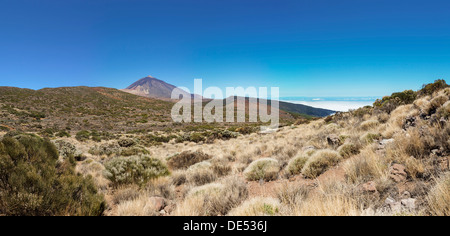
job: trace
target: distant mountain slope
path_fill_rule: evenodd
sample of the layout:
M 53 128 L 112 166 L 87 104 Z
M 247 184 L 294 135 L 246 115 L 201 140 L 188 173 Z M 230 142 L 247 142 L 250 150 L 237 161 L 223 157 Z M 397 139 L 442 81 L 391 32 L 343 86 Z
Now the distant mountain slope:
M 336 113 L 336 111 L 328 110 L 326 109 L 316 108 L 300 104 L 296 104 L 285 102 L 281 102 L 280 100 L 279 105 L 280 110 L 283 110 L 287 112 L 299 114 L 305 114 L 310 116 L 321 117 L 325 117 L 330 115 Z
M 333 114 L 337 112 L 335 111 L 329 110 L 307 106 L 306 105 L 283 102 L 279 101 L 279 107 L 280 113 L 283 117 L 284 113 L 288 113 L 305 116 L 308 117 L 325 117 Z M 267 104 L 271 107 L 272 102 L 271 100 L 267 100 Z M 247 96 L 246 101 L 247 107 L 248 105 L 250 100 Z M 257 102 L 259 102 L 259 99 L 257 99 Z M 237 97 L 235 97 L 236 101 Z
M 116 89 L 99 87 L 95 88 L 87 87 L 77 87 L 47 88 L 35 91 L 35 90 L 7 87 L 0 87 L 0 124 L 16 129 L 31 130 L 39 130 L 43 128 L 67 129 L 76 130 L 86 129 L 107 130 L 132 130 L 137 129 L 147 123 L 146 126 L 154 122 L 171 122 L 170 111 L 173 103 L 156 99 L 146 98 L 123 92 Z
M 39 90 L 24 89 L 11 87 L 0 87 L 0 131 L 9 130 L 17 130 L 41 132 L 46 129 L 59 130 L 65 130 L 71 132 L 82 130 L 115 131 L 158 130 L 163 130 L 174 126 L 170 113 L 175 102 L 139 96 L 111 88 L 97 87 L 75 87 L 47 88 Z M 301 114 L 305 116 L 325 116 L 334 112 L 295 104 L 280 102 L 280 119 L 285 122 L 292 122 L 296 120 L 296 115 Z M 180 128 L 193 124 L 188 123 L 176 126 Z M 248 114 L 248 101 L 245 114 Z M 204 99 L 202 103 L 206 104 L 208 100 Z
M 126 89 L 122 89 L 122 91 L 133 94 L 146 97 L 164 99 L 171 99 L 172 92 L 175 90 L 178 90 L 180 94 L 183 94 L 183 96 L 192 96 L 185 91 L 179 89 L 175 86 L 167 83 L 161 80 L 155 78 L 151 76 L 146 77 L 141 79 L 129 86 Z

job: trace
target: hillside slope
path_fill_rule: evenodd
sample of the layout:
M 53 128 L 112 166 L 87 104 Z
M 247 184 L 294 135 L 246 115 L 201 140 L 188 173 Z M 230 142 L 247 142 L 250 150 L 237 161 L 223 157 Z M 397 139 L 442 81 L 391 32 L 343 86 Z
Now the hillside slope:
M 113 132 L 146 131 L 154 131 L 175 128 L 171 116 L 171 112 L 174 102 L 170 100 L 164 100 L 144 97 L 124 92 L 116 89 L 100 87 L 77 87 L 47 88 L 39 90 L 24 89 L 11 87 L 0 87 L 0 131 L 17 130 L 39 132 L 46 130 L 73 132 L 84 130 L 92 130 Z M 287 112 L 281 111 L 280 115 L 283 122 L 294 122 L 296 118 Z M 190 123 L 176 124 L 178 129 L 188 126 L 201 126 L 205 124 Z M 209 128 L 238 125 L 240 124 L 214 124 L 205 126 Z M 204 106 L 209 102 L 205 99 Z
M 281 102 L 280 100 L 279 107 L 280 109 L 285 111 L 287 112 L 299 114 L 305 114 L 310 116 L 319 117 L 325 117 L 335 113 L 337 112 L 335 111 L 325 109 L 317 108 L 300 104 L 296 104 L 285 102 Z
M 171 121 L 170 112 L 173 103 L 159 100 L 141 97 L 120 91 L 116 89 L 99 87 L 94 88 L 88 87 L 77 87 L 47 88 L 35 91 L 35 90 L 15 88 L 11 87 L 0 87 L 0 118 L 2 126 L 30 131 L 38 131 L 44 128 L 53 128 L 61 130 L 76 130 L 89 129 L 119 131 L 124 130 L 136 129 L 149 121 L 162 122 Z

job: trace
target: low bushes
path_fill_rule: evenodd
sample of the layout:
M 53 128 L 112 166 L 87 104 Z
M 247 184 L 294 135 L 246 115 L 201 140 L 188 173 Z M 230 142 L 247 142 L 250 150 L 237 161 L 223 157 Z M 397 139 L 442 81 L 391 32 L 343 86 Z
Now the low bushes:
M 139 155 L 144 154 L 142 155 L 150 154 L 150 152 L 148 150 L 141 146 L 137 145 L 126 148 L 122 148 L 120 152 L 120 155 L 123 156 L 132 156 Z
M 133 139 L 127 138 L 122 138 L 124 139 L 120 139 L 118 142 L 118 145 L 121 147 L 126 147 L 124 148 L 130 147 L 136 144 L 136 143 Z
M 203 142 L 212 143 L 216 140 L 227 140 L 236 138 L 240 135 L 239 134 L 238 132 L 234 132 L 230 130 L 214 129 L 215 130 L 211 130 L 202 132 L 194 132 L 186 133 L 183 135 L 176 137 L 176 142 L 180 143 L 185 142 L 193 142 L 198 143 Z
M 90 139 L 96 142 L 100 142 L 103 140 L 110 140 L 114 138 L 114 135 L 111 134 L 107 132 L 99 132 L 95 130 L 91 131 L 83 130 L 77 133 L 75 137 L 78 141 L 83 142 L 87 141 Z
M 394 93 L 390 96 L 383 97 L 381 100 L 379 99 L 374 103 L 374 107 L 378 110 L 380 110 L 388 113 L 389 114 L 393 111 L 399 106 L 401 105 L 405 105 L 413 103 L 417 97 L 417 93 L 411 90 L 407 90 L 403 92 Z
M 209 155 L 205 154 L 201 152 L 190 152 L 186 151 L 176 155 L 172 157 L 168 160 L 168 165 L 170 168 L 175 170 L 180 169 L 185 169 L 195 164 L 213 158 Z
M 80 175 L 75 174 L 73 157 L 66 159 L 61 162 L 58 161 L 58 152 L 56 148 L 49 140 L 45 140 L 33 135 L 21 135 L 13 137 L 5 137 L 0 142 L 0 214 L 21 216 L 20 215 L 38 216 L 49 215 L 102 215 L 106 207 L 106 204 L 102 196 L 98 193 L 91 177 L 86 178 Z
M 77 149 L 74 145 L 69 142 L 68 142 L 61 140 L 56 140 L 58 141 L 54 141 L 54 145 L 55 145 L 58 151 L 60 156 L 64 158 L 74 157 L 78 156 L 82 154 L 81 151 L 77 150 Z
M 245 169 L 244 174 L 247 180 L 254 181 L 264 180 L 267 181 L 275 180 L 278 176 L 278 174 L 280 170 L 280 166 L 277 160 L 270 158 L 263 158 L 253 162 Z
M 169 175 L 169 171 L 167 167 L 164 163 L 158 159 L 145 155 L 139 155 L 141 156 L 122 157 L 118 157 L 113 159 L 105 164 L 106 169 L 104 173 L 105 177 L 109 180 L 116 185 L 127 184 L 135 184 L 142 185 L 146 183 L 150 180 L 163 176 Z
M 422 89 L 419 91 L 419 95 L 421 96 L 432 95 L 437 91 L 441 90 L 445 88 L 449 87 L 445 80 L 437 80 L 433 83 L 423 85 Z
M 115 142 L 111 143 L 101 143 L 103 144 L 93 146 L 89 151 L 90 154 L 100 156 L 104 155 L 109 156 L 118 155 L 120 152 L 120 146 Z
M 79 141 L 86 141 L 90 139 L 90 132 L 85 130 L 83 131 L 79 131 L 76 135 L 76 139 Z

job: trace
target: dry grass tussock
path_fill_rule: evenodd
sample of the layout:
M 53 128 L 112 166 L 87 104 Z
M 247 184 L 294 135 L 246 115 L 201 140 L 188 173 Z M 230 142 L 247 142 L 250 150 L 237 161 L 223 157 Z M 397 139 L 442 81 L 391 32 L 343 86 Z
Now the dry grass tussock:
M 122 216 L 158 216 L 159 212 L 155 209 L 155 205 L 152 199 L 148 196 L 145 194 L 143 194 L 131 200 L 122 202 L 118 204 L 117 209 L 117 215 Z
M 430 213 L 433 215 L 438 216 L 450 216 L 450 175 L 448 172 L 447 174 L 443 176 L 437 180 L 437 184 L 432 188 L 427 198 L 430 209 Z
M 218 183 L 213 183 L 194 188 L 190 190 L 185 198 L 177 207 L 173 215 L 184 216 L 210 216 L 225 215 L 233 208 L 237 206 L 242 202 L 248 198 L 248 192 L 246 184 L 239 179 L 234 177 L 230 177 Z
M 387 174 L 388 165 L 384 159 L 375 153 L 371 147 L 368 147 L 362 150 L 361 154 L 350 159 L 344 163 L 343 168 L 345 172 L 346 179 L 351 183 L 358 183 L 358 184 L 381 178 Z
M 231 216 L 272 216 L 279 215 L 281 207 L 281 204 L 278 199 L 270 198 L 257 197 L 248 200 L 241 205 L 231 211 L 228 215 Z
M 311 156 L 305 164 L 304 168 L 302 170 L 302 174 L 310 178 L 315 178 L 317 177 L 332 167 L 339 163 L 342 159 L 342 157 L 336 151 L 330 150 L 320 150 Z
M 256 181 L 263 180 L 268 181 L 275 180 L 278 176 L 278 174 L 280 170 L 280 166 L 278 161 L 274 159 L 270 158 L 262 158 L 251 163 L 244 172 L 244 174 L 247 180 Z

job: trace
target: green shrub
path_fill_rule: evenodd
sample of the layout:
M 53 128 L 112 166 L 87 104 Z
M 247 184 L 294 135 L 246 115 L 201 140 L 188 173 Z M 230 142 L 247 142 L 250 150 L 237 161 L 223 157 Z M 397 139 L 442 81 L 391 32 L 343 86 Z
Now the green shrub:
M 130 156 L 142 154 L 150 154 L 150 152 L 148 150 L 141 146 L 131 146 L 133 147 L 124 148 L 121 150 L 120 155 L 123 156 Z
M 90 135 L 91 135 L 89 131 L 83 130 L 84 131 L 79 131 L 76 135 L 76 139 L 79 141 L 86 141 L 90 139 Z
M 280 166 L 277 160 L 270 158 L 262 158 L 251 163 L 244 172 L 244 176 L 245 176 L 247 180 L 254 181 L 264 180 L 267 181 L 275 180 L 278 176 L 278 174 L 280 170 Z
M 227 140 L 237 138 L 239 135 L 239 133 L 230 131 L 228 130 L 214 130 L 210 132 L 206 132 L 205 134 L 207 137 L 207 142 L 212 143 L 213 141 L 218 139 L 223 140 Z
M 136 143 L 133 139 L 125 138 L 124 139 L 120 139 L 118 142 L 119 146 L 122 147 L 130 147 L 136 144 Z
M 58 137 L 62 137 L 60 138 L 65 137 L 71 137 L 71 135 L 66 131 L 60 131 L 55 135 Z
M 99 195 L 91 177 L 85 178 L 81 175 L 75 174 L 75 167 L 73 159 L 67 159 L 61 162 L 58 161 L 58 152 L 55 146 L 49 141 L 33 135 L 21 135 L 13 137 L 5 137 L 0 143 L 0 214 L 9 215 L 45 216 L 56 215 L 102 215 L 106 207 L 103 196 Z
M 405 90 L 407 91 L 396 93 L 394 93 L 390 96 L 383 97 L 381 100 L 379 99 L 374 103 L 374 107 L 379 110 L 383 111 L 389 114 L 397 108 L 398 106 L 405 105 L 413 103 L 416 99 L 418 94 L 414 91 L 410 90 Z
M 106 169 L 104 175 L 108 179 L 116 185 L 127 184 L 135 184 L 142 185 L 146 183 L 150 180 L 163 176 L 170 175 L 167 167 L 161 160 L 145 155 L 139 155 L 141 156 L 122 157 L 118 157 L 111 160 L 104 165 Z
M 437 80 L 433 83 L 423 85 L 422 89 L 419 92 L 420 96 L 432 95 L 435 92 L 445 88 L 449 87 L 445 80 Z
M 147 134 L 149 135 L 141 136 L 140 139 L 139 138 L 141 144 L 146 146 L 150 146 L 159 145 L 163 143 L 167 143 L 171 141 L 173 139 L 179 139 L 179 136 L 175 135 L 170 135 L 166 136 L 162 135 L 158 136 L 159 135 Z M 189 140 L 181 140 L 178 142 L 182 142 L 187 141 Z
M 93 146 L 89 151 L 90 154 L 100 156 L 105 155 L 110 156 L 117 155 L 121 152 L 120 147 L 117 143 L 104 143 L 102 144 Z
M 322 150 L 317 152 L 310 158 L 309 158 L 302 171 L 302 174 L 310 178 L 315 178 L 322 174 L 330 168 L 336 165 L 340 162 L 342 158 L 336 151 L 328 150 Z
M 189 141 L 193 142 L 198 143 L 206 141 L 206 136 L 202 133 L 192 133 L 189 138 Z
M 259 127 L 243 126 L 244 127 L 240 127 L 233 129 L 235 130 L 231 129 L 230 131 L 238 132 L 239 133 L 245 135 L 251 134 L 256 132 L 260 130 Z
M 365 106 L 365 107 L 360 108 L 354 111 L 352 111 L 352 115 L 357 117 L 360 118 L 364 117 L 366 115 L 372 115 L 373 111 L 373 107 L 369 106 Z
M 95 130 L 94 129 L 91 133 L 90 131 L 90 137 L 93 141 L 97 142 L 101 142 L 103 140 L 110 140 L 116 138 L 111 133 L 107 132 L 99 132 Z
M 0 125 L 0 131 L 6 131 L 6 132 L 10 131 L 10 128 L 6 127 L 7 126 Z
M 213 158 L 209 155 L 205 154 L 201 152 L 189 152 L 187 151 L 176 155 L 172 157 L 168 160 L 168 164 L 171 169 L 185 169 L 195 164 Z
M 58 151 L 60 156 L 64 158 L 69 158 L 79 156 L 82 154 L 81 151 L 77 150 L 77 148 L 72 144 L 68 142 L 61 140 L 57 140 L 53 142 Z
M 44 136 L 45 137 L 53 137 L 53 136 L 56 131 L 54 129 L 50 128 L 47 128 L 41 132 L 40 135 Z

